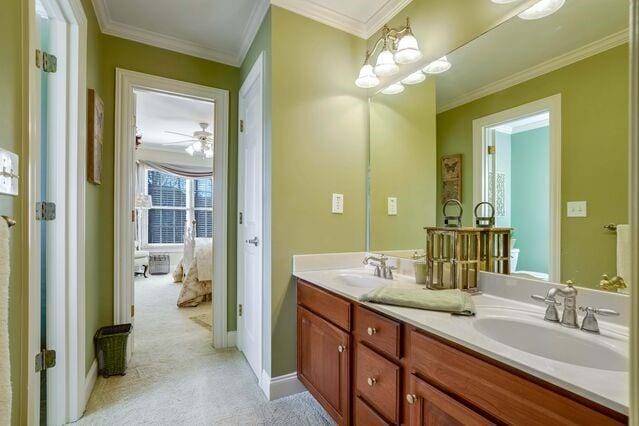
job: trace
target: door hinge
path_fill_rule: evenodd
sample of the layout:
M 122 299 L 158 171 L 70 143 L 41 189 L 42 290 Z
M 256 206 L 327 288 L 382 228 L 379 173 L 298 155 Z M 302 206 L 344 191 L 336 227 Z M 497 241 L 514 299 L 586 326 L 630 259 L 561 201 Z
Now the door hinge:
M 131 317 L 134 317 L 135 313 L 135 306 L 133 305 L 131 305 Z
M 491 145 L 487 147 L 488 156 L 489 155 L 494 155 L 496 152 L 496 146 L 492 145 Z
M 241 317 L 243 314 L 243 305 L 241 304 L 239 304 L 238 309 L 238 315 Z
M 136 211 L 134 210 L 132 210 L 132 222 L 135 222 L 136 220 Z
M 42 201 L 36 203 L 36 220 L 43 221 L 48 221 L 55 220 L 56 216 L 56 207 L 55 203 Z
M 239 223 L 240 225 L 243 224 L 243 212 L 239 212 Z
M 40 50 L 36 50 L 35 57 L 35 61 L 36 67 L 41 69 L 45 72 L 50 73 L 55 73 L 57 70 L 57 60 L 56 56 Z
M 244 121 L 242 120 L 240 120 L 240 132 L 243 132 L 244 130 Z
M 36 354 L 35 359 L 35 371 L 39 372 L 55 367 L 56 363 L 56 350 L 51 350 L 43 349 L 40 353 Z

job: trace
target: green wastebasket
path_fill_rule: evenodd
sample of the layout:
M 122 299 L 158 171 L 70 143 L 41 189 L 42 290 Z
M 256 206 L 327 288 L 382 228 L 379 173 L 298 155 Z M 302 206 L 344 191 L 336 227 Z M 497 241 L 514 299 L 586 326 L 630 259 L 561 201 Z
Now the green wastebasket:
M 128 337 L 132 328 L 132 323 L 124 324 L 102 327 L 95 333 L 94 340 L 96 354 L 98 361 L 98 373 L 104 377 L 116 375 L 126 375 L 126 358 Z

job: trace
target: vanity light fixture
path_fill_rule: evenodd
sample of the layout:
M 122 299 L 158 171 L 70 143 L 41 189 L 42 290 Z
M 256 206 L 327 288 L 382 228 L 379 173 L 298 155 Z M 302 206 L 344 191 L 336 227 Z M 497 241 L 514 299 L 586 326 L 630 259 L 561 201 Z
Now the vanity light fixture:
M 420 69 L 404 78 L 401 82 L 403 84 L 411 85 L 416 84 L 423 82 L 426 78 L 426 76 Z
M 398 29 L 385 25 L 382 30 L 382 34 L 373 47 L 372 51 L 367 51 L 363 65 L 360 70 L 359 75 L 355 82 L 358 87 L 365 88 L 371 88 L 379 85 L 379 77 L 385 77 L 395 75 L 399 70 L 399 65 L 409 64 L 418 61 L 422 56 L 418 42 L 413 33 L 411 28 L 409 19 L 407 17 L 406 25 Z M 381 47 L 381 52 L 377 55 L 374 68 L 371 64 L 370 59 Z
M 528 20 L 534 20 L 543 18 L 552 14 L 558 11 L 564 4 L 566 0 L 540 0 L 532 6 L 523 12 L 518 15 L 521 19 Z
M 451 63 L 448 61 L 446 56 L 444 56 L 430 63 L 425 67 L 423 68 L 423 72 L 427 74 L 439 74 L 445 72 L 451 68 Z
M 395 83 L 390 85 L 381 91 L 381 93 L 385 94 L 390 95 L 398 94 L 404 91 L 405 88 L 402 83 Z

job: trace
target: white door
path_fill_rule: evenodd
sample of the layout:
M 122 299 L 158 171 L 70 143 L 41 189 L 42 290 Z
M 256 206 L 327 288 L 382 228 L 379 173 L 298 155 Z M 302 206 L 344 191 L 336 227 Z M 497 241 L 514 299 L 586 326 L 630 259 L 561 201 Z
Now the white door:
M 239 339 L 238 345 L 257 377 L 261 378 L 262 338 L 262 311 L 263 213 L 263 147 L 262 124 L 262 83 L 261 60 L 258 60 L 240 90 L 240 135 L 239 144 L 238 203 L 239 218 L 238 241 L 238 322 Z

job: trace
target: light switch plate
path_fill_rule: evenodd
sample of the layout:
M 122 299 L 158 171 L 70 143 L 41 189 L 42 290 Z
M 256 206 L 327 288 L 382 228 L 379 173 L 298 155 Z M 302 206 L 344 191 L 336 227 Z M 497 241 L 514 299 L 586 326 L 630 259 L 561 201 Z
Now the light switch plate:
M 388 197 L 387 202 L 387 207 L 388 215 L 397 215 L 397 198 L 395 197 Z
M 587 217 L 587 201 L 572 201 L 567 203 L 567 217 Z
M 344 196 L 343 194 L 333 193 L 332 196 L 332 213 L 338 214 L 342 214 L 344 209 Z
M 0 148 L 0 194 L 16 196 L 18 195 L 18 181 L 19 159 L 18 155 L 12 152 Z

